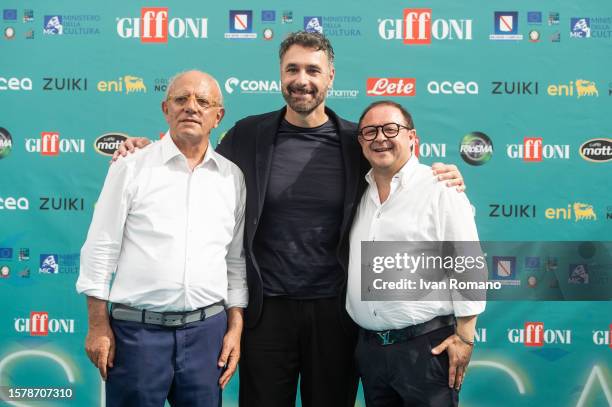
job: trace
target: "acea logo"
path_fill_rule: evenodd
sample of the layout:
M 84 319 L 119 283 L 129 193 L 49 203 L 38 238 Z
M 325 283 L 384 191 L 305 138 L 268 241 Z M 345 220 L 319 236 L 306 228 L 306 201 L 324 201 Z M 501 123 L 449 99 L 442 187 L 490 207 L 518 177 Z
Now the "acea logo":
M 584 221 L 584 220 L 595 221 L 598 219 L 593 205 L 581 202 L 575 202 L 572 204 L 568 204 L 567 207 L 555 208 L 547 208 L 544 213 L 546 219 L 555 220 L 570 220 L 574 219 L 575 222 Z
M 224 86 L 226 93 L 231 94 L 237 90 L 241 93 L 250 94 L 260 94 L 271 93 L 276 94 L 281 92 L 281 85 L 280 81 L 268 80 L 241 79 L 234 77 L 230 77 L 225 82 Z
M 460 154 L 464 161 L 470 165 L 479 166 L 485 164 L 491 159 L 493 152 L 493 145 L 491 139 L 486 134 L 476 131 L 466 134 L 461 140 L 459 148 Z
M 43 34 L 49 36 L 59 36 L 66 35 L 70 36 L 75 35 L 99 35 L 100 33 L 98 26 L 101 21 L 101 17 L 98 15 L 65 15 L 54 14 L 50 15 L 45 15 L 43 22 Z
M 571 81 L 567 84 L 561 84 L 557 85 L 553 84 L 549 85 L 547 89 L 548 95 L 553 96 L 577 96 L 578 99 L 585 96 L 594 96 L 598 97 L 599 95 L 595 82 L 582 79 L 579 79 L 575 81 Z
M 2 127 L 0 127 L 0 159 L 6 158 L 10 153 L 12 149 L 12 139 L 11 135 L 8 130 Z
M 127 134 L 120 133 L 107 133 L 98 137 L 94 142 L 94 148 L 96 152 L 102 155 L 108 156 L 112 156 L 115 151 L 119 148 L 120 144 L 128 138 Z
M 32 82 L 31 78 L 17 78 L 13 77 L 9 78 L 1 77 L 0 75 L 0 91 L 11 90 L 17 91 L 22 90 L 28 90 L 28 91 L 32 90 Z
M 543 138 L 539 137 L 525 137 L 522 144 L 511 144 L 507 145 L 507 156 L 512 159 L 521 159 L 526 162 L 540 162 L 544 159 L 570 159 L 570 145 L 543 144 Z
M 29 318 L 19 317 L 14 319 L 14 330 L 19 333 L 25 333 L 31 336 L 47 336 L 50 334 L 74 334 L 75 320 L 73 319 L 50 319 L 48 312 L 32 311 L 30 314 Z
M 581 157 L 587 161 L 599 163 L 607 162 L 612 160 L 612 139 L 608 138 L 598 138 L 596 139 L 592 139 L 585 142 L 580 146 L 579 151 Z M 0 158 L 2 158 L 1 149 L 1 143 L 0 146 Z M 0 138 L 2 132 L 0 127 Z
M 366 85 L 367 90 L 366 93 L 369 96 L 416 96 L 416 78 L 390 78 L 384 77 L 382 78 L 368 78 Z
M 27 152 L 34 153 L 39 153 L 44 156 L 56 156 L 62 153 L 79 153 L 83 154 L 85 151 L 85 139 L 60 139 L 60 134 L 57 132 L 41 132 L 41 139 L 35 139 L 29 138 L 25 140 L 25 147 Z
M 207 18 L 169 18 L 169 9 L 166 7 L 142 7 L 140 17 L 123 17 L 117 18 L 116 28 L 118 36 L 125 39 L 135 39 L 139 38 L 142 43 L 168 43 L 168 37 L 175 39 L 207 39 L 207 32 L 208 22 Z
M 0 210 L 29 210 L 29 200 L 25 197 L 18 197 L 16 198 L 11 196 L 9 197 L 0 196 Z
M 432 38 L 438 40 L 472 40 L 472 19 L 432 19 L 432 9 L 427 8 L 403 9 L 403 19 L 391 19 L 387 18 L 378 20 L 378 33 L 380 37 L 385 40 L 397 40 L 402 39 L 404 44 L 409 45 L 428 45 L 432 43 Z
M 443 94 L 447 95 L 454 94 L 462 95 L 466 94 L 477 95 L 479 92 L 477 83 L 473 81 L 464 82 L 460 81 L 451 82 L 449 81 L 443 81 L 439 82 L 435 81 L 430 81 L 427 85 L 427 89 L 430 94 Z
M 525 322 L 524 328 L 518 329 L 509 329 L 507 337 L 509 342 L 515 344 L 520 343 L 527 347 L 541 347 L 547 344 L 552 344 L 571 345 L 572 341 L 572 331 L 565 329 L 544 329 L 544 322 Z
M 120 77 L 116 80 L 103 81 L 99 81 L 97 85 L 97 90 L 101 92 L 106 92 L 125 93 L 126 95 L 132 93 L 147 93 L 147 88 L 144 82 L 143 78 L 129 75 L 124 76 Z

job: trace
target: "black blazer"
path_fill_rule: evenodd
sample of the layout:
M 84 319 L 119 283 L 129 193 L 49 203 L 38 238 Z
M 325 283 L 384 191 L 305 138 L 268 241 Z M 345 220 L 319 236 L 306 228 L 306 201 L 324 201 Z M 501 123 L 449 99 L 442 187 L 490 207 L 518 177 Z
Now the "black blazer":
M 261 316 L 263 299 L 263 285 L 260 271 L 253 250 L 253 242 L 259 223 L 266 193 L 277 132 L 286 111 L 286 107 L 278 111 L 248 117 L 239 121 L 230 129 L 217 148 L 216 151 L 236 164 L 242 171 L 245 178 L 247 194 L 246 200 L 244 244 L 249 295 L 249 303 L 246 310 L 245 323 L 248 328 L 254 327 Z M 338 245 L 337 255 L 345 274 L 345 279 L 339 306 L 345 309 L 346 278 L 348 271 L 348 251 L 349 247 L 348 234 L 357 205 L 365 186 L 364 176 L 370 166 L 362 155 L 357 139 L 357 125 L 339 117 L 330 109 L 326 107 L 326 113 L 335 124 L 339 132 L 345 173 L 345 188 L 343 217 L 341 225 L 340 241 Z M 347 327 L 353 325 L 348 315 L 344 313 Z

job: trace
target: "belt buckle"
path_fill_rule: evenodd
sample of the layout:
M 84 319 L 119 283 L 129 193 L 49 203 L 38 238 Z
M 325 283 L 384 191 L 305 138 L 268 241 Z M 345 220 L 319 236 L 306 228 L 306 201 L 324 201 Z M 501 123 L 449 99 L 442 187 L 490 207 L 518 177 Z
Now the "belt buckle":
M 376 332 L 378 338 L 381 345 L 384 346 L 390 345 L 395 343 L 395 338 L 391 338 L 390 336 L 391 330 L 386 330 L 388 331 Z
M 166 313 L 162 314 L 162 325 L 165 326 L 175 327 L 185 325 L 185 320 L 186 316 L 185 314 L 169 313 Z

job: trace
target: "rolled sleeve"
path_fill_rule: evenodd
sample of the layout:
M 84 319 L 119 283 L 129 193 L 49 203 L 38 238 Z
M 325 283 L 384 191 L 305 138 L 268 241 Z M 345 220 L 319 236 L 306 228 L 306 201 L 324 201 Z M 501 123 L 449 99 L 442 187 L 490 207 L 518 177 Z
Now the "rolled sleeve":
M 104 300 L 108 300 L 111 282 L 113 274 L 116 270 L 122 243 L 124 227 L 129 208 L 127 187 L 130 177 L 128 164 L 121 158 L 119 161 L 111 165 L 108 172 L 98 200 L 95 207 L 92 221 L 84 244 L 81 250 L 79 278 L 76 283 L 76 289 L 78 293 Z
M 233 238 L 228 248 L 226 258 L 228 281 L 228 297 L 227 308 L 235 307 L 246 308 L 248 304 L 248 290 L 246 276 L 246 265 L 243 247 L 245 207 L 246 203 L 246 188 L 243 175 L 240 172 L 240 177 L 238 199 L 238 203 L 236 213 L 236 225 L 235 223 Z

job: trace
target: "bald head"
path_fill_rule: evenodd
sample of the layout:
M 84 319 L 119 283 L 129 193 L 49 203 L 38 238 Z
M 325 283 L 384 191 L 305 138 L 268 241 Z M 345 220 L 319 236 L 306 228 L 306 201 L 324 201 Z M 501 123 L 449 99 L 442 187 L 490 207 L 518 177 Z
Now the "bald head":
M 210 98 L 213 103 L 223 106 L 223 97 L 219 83 L 214 77 L 205 72 L 197 70 L 190 70 L 175 74 L 170 80 L 166 92 L 165 99 L 168 100 L 169 96 L 174 96 L 177 82 L 183 82 L 185 81 L 194 84 L 199 84 L 206 87 Z

